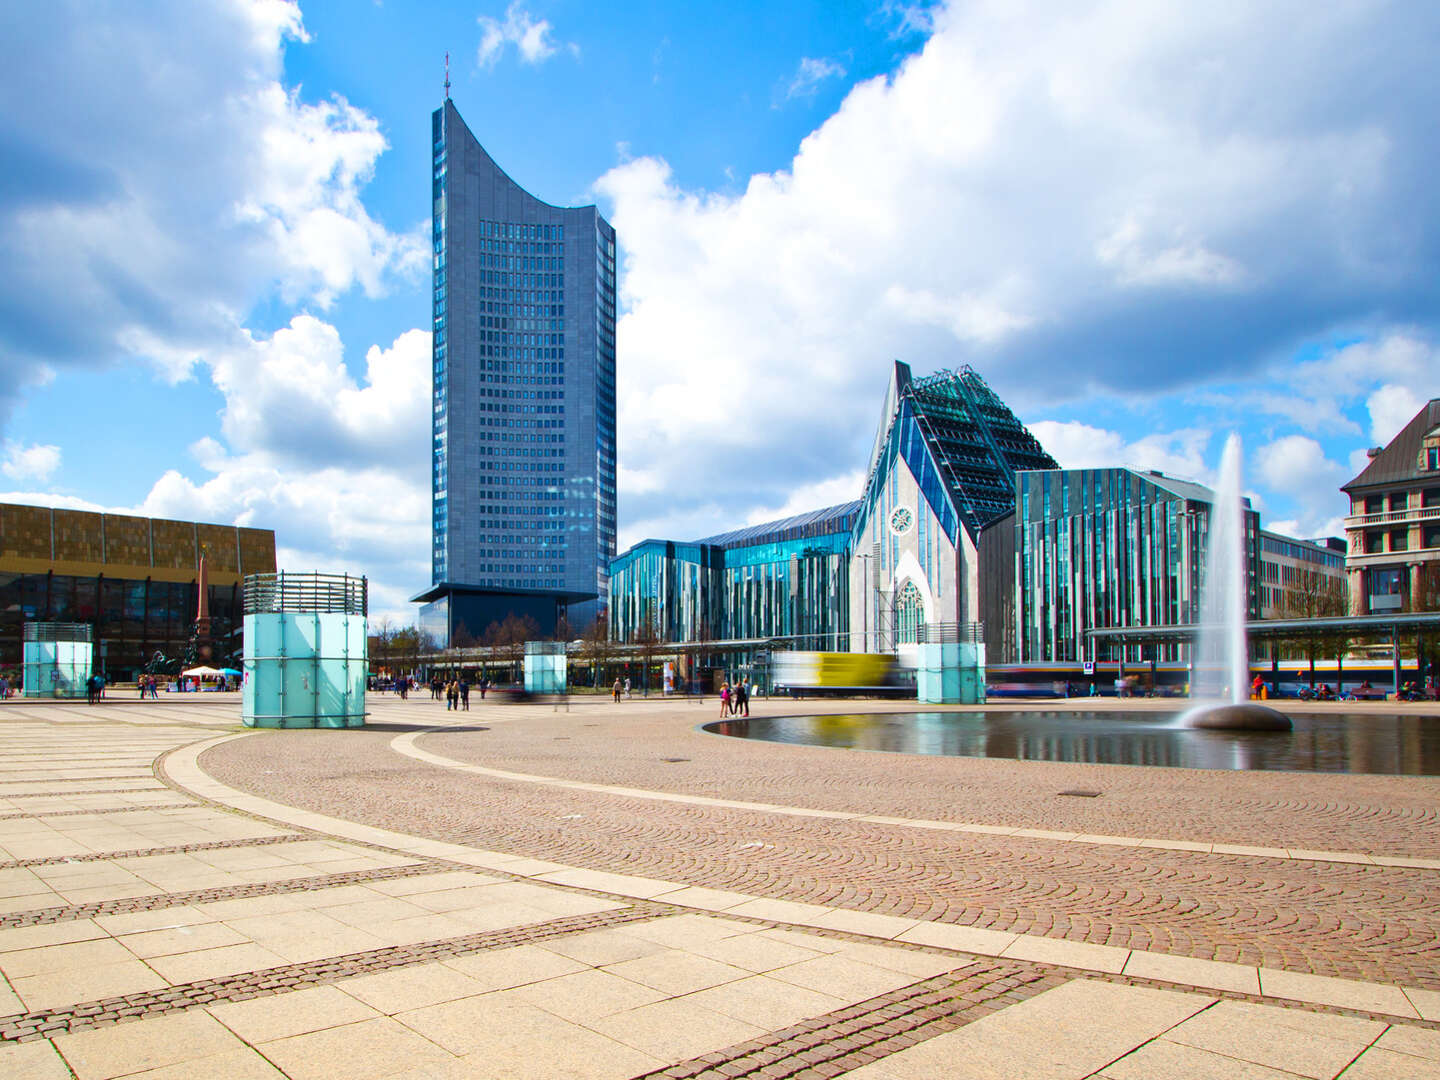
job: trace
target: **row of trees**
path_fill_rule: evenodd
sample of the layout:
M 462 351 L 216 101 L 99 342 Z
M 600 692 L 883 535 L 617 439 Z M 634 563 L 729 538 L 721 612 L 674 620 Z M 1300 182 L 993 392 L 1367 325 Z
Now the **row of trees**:
M 1310 619 L 1349 615 L 1348 588 L 1344 582 L 1314 570 L 1298 568 L 1293 579 L 1283 590 L 1279 617 L 1283 619 Z M 1278 641 L 1281 659 L 1304 659 L 1313 667 L 1315 661 L 1340 656 L 1367 645 L 1390 645 L 1389 639 L 1371 641 L 1362 637 L 1312 630 Z M 1403 611 L 1440 611 L 1440 565 L 1428 563 L 1420 565 L 1418 587 L 1413 595 L 1405 595 Z M 1440 655 L 1440 633 L 1419 633 L 1401 643 L 1402 656 L 1418 658 L 1423 676 L 1426 660 Z
M 530 641 L 553 640 L 569 642 L 573 681 L 602 687 L 615 677 L 615 669 L 622 657 L 627 664 L 632 657 L 639 661 L 639 690 L 646 692 L 663 645 L 654 622 L 637 636 L 629 649 L 624 651 L 611 640 L 607 618 L 602 614 L 576 638 L 571 637 L 570 628 L 562 619 L 554 634 L 544 635 L 534 618 L 512 614 L 499 622 L 492 622 L 478 638 L 462 625 L 458 628 L 451 648 L 441 651 L 433 639 L 415 626 L 396 626 L 389 618 L 382 618 L 372 627 L 369 639 L 369 655 L 373 667 L 391 672 L 412 670 L 439 652 L 442 665 L 473 667 L 505 667 L 514 676 L 523 662 L 525 644 Z M 489 650 L 483 660 L 467 653 L 478 648 Z M 588 678 L 576 678 L 582 671 Z

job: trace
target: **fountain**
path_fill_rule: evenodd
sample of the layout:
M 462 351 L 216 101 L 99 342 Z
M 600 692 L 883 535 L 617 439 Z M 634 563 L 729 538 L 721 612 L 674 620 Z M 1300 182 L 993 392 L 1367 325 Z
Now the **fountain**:
M 1202 591 L 1201 630 L 1196 642 L 1192 696 L 1202 702 L 1183 715 L 1182 724 L 1193 728 L 1256 731 L 1290 731 L 1291 720 L 1272 708 L 1249 701 L 1249 660 L 1245 626 L 1246 616 L 1245 520 L 1241 492 L 1241 439 L 1233 432 L 1225 443 L 1210 520 L 1205 578 Z

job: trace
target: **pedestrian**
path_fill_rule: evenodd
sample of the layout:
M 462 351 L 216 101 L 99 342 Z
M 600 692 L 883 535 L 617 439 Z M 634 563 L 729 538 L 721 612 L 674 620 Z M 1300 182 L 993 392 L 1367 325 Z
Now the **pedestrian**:
M 490 681 L 487 675 L 480 680 L 480 694 L 482 702 L 485 700 L 486 694 L 490 686 Z
M 730 685 L 728 681 L 724 681 L 721 686 L 720 693 L 720 703 L 721 701 L 720 715 L 723 717 L 728 715 L 731 693 Z
M 93 674 L 86 680 L 87 698 L 87 704 L 92 705 L 96 704 L 99 694 L 97 682 L 100 676 Z
M 621 680 L 617 677 L 614 683 L 612 690 L 613 699 L 614 703 L 621 703 L 622 685 Z
M 468 712 L 469 706 L 470 684 L 466 678 L 462 675 L 459 685 L 459 692 L 463 710 Z
M 631 697 L 631 679 L 627 676 L 624 681 L 624 695 L 627 700 Z
M 739 685 L 739 696 L 737 704 L 737 710 L 742 710 L 745 717 L 749 717 L 749 706 L 750 686 L 747 680 L 742 679 Z
M 458 682 L 452 678 L 447 684 L 446 689 L 446 695 L 447 711 L 458 709 L 458 699 L 459 695 Z

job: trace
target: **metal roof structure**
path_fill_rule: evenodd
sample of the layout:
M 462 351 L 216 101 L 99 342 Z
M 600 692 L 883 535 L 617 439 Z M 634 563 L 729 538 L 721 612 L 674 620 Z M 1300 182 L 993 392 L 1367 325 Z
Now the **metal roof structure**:
M 955 372 L 943 370 L 911 381 L 899 393 L 913 405 L 917 422 L 927 438 L 954 505 L 972 538 L 986 523 L 1014 509 L 1014 472 L 1030 469 L 1055 469 L 1060 467 L 978 373 L 967 365 Z
M 839 533 L 849 533 L 861 505 L 860 499 L 781 519 L 758 524 L 696 540 L 695 544 L 731 548 L 762 543 L 781 542 Z
M 1440 427 L 1440 398 L 1430 400 L 1390 442 L 1372 458 L 1358 476 L 1339 489 L 1346 492 L 1373 485 L 1388 484 L 1410 481 L 1417 479 L 1417 463 L 1424 438 L 1430 433 Z
M 1312 634 L 1342 636 L 1381 636 L 1406 631 L 1440 631 L 1440 612 L 1398 612 L 1393 614 L 1324 617 L 1301 619 L 1254 620 L 1246 623 L 1247 636 L 1252 639 L 1289 638 Z M 1205 629 L 1220 629 L 1206 624 L 1171 624 L 1143 627 L 1109 627 L 1086 630 L 1084 635 L 1097 642 L 1153 643 L 1188 642 Z

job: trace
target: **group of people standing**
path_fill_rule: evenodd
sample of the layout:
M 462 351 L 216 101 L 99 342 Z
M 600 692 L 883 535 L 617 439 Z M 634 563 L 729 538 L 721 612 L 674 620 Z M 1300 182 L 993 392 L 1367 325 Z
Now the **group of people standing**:
M 142 674 L 137 680 L 137 688 L 141 699 L 158 699 L 158 683 L 156 677 L 151 674 Z
M 722 683 L 720 692 L 721 706 L 720 716 L 742 715 L 748 718 L 749 714 L 750 685 L 743 677 L 736 680 L 733 685 L 727 681 Z
M 447 710 L 461 710 L 468 711 L 472 684 L 463 674 L 446 679 L 438 675 L 431 680 L 430 687 L 433 699 L 438 700 L 443 697 L 446 702 Z M 473 684 L 479 690 L 482 701 L 490 685 L 489 679 L 483 678 Z

